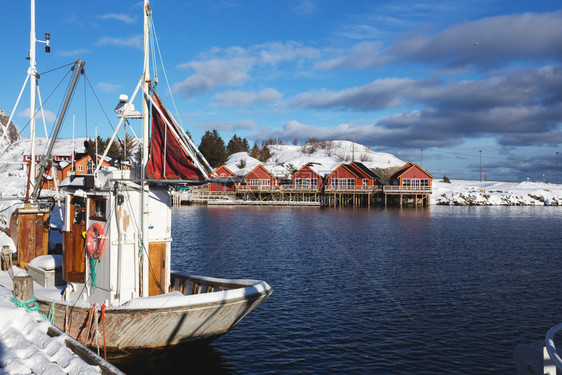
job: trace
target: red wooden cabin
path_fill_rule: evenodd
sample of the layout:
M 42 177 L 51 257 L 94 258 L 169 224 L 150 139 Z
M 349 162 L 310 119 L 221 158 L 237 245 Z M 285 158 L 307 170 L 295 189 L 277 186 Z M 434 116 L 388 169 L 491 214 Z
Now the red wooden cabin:
M 327 178 L 327 188 L 331 190 L 371 190 L 377 181 L 377 177 L 373 172 L 368 173 L 369 169 L 361 163 L 357 162 L 353 162 L 349 164 L 342 164 L 329 174 Z
M 323 179 L 318 172 L 315 171 L 310 163 L 307 163 L 291 176 L 293 188 L 297 190 L 322 190 L 323 184 Z
M 223 165 L 214 170 L 217 177 L 217 182 L 212 182 L 210 185 L 210 191 L 217 192 L 231 192 L 235 191 L 235 186 L 236 184 L 235 179 L 236 175 L 229 169 Z
M 255 190 L 273 190 L 278 186 L 278 182 L 277 178 L 262 165 L 260 163 L 245 176 L 246 180 L 246 189 Z
M 424 169 L 412 162 L 408 162 L 392 175 L 389 179 L 391 184 L 395 186 L 399 186 L 401 190 L 431 190 L 433 176 Z

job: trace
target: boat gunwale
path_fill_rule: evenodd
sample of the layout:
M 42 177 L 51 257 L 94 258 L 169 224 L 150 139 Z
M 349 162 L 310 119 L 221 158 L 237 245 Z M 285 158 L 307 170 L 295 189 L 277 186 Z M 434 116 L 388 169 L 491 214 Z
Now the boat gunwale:
M 249 293 L 239 297 L 227 298 L 220 300 L 207 302 L 205 301 L 197 303 L 189 303 L 192 301 L 186 301 L 186 304 L 176 306 L 160 307 L 141 307 L 113 306 L 109 306 L 104 310 L 108 314 L 124 314 L 164 312 L 171 312 L 203 309 L 219 305 L 224 305 L 257 300 L 261 298 L 264 299 L 273 292 L 273 288 L 269 286 L 266 282 L 263 281 L 252 286 L 247 286 L 230 290 L 247 289 L 249 290 L 254 289 Z M 72 301 L 54 300 L 43 297 L 37 297 L 37 302 L 48 307 L 52 304 L 63 309 L 69 307 L 73 309 L 88 311 L 92 306 L 91 304 L 87 306 L 79 305 L 72 305 Z M 213 291 L 211 292 L 179 296 L 175 298 L 180 298 L 194 296 L 199 296 L 207 294 L 222 293 L 226 291 Z M 260 291 L 255 289 L 255 285 L 264 285 L 265 290 Z M 172 295 L 170 298 L 174 298 Z

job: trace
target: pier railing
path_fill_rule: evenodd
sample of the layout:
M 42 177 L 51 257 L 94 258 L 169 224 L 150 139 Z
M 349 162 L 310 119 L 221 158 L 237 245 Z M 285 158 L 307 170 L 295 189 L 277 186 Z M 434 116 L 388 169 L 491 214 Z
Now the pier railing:
M 376 192 L 381 191 L 381 187 L 377 185 L 372 185 L 368 186 L 362 185 L 328 185 L 325 187 L 325 191 L 334 192 Z
M 383 192 L 406 192 L 413 193 L 418 192 L 427 193 L 427 192 L 431 193 L 433 187 L 429 186 L 410 186 L 388 185 L 384 185 L 383 190 Z

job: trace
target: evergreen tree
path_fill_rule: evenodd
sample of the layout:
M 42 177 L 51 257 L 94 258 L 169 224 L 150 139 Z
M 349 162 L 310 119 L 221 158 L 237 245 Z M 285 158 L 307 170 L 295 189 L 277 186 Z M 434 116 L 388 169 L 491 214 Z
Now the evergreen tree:
M 247 140 L 241 138 L 236 135 L 234 135 L 231 139 L 226 147 L 226 155 L 229 156 L 235 153 L 240 152 L 248 152 L 249 150 L 249 146 Z
M 250 151 L 249 154 L 251 157 L 259 160 L 260 156 L 260 147 L 256 144 L 258 143 L 254 143 L 254 145 Z
M 268 145 L 263 144 L 261 149 L 260 152 L 259 157 L 258 159 L 263 162 L 266 162 L 270 157 L 271 159 L 271 154 Z
M 102 156 L 109 143 L 110 139 L 109 137 L 105 139 L 101 138 L 102 137 L 98 135 L 96 139 L 90 139 L 89 142 L 94 152 L 96 152 L 96 140 L 97 142 L 97 153 Z M 115 158 L 121 158 L 122 154 L 122 151 L 120 146 L 117 142 L 113 142 L 107 154 L 108 157 Z
M 217 167 L 223 164 L 226 160 L 226 153 L 225 146 L 224 142 L 215 129 L 214 130 L 205 132 L 201 139 L 201 142 L 199 146 L 199 150 L 202 154 L 207 160 L 212 167 Z
M 120 139 L 120 158 L 123 160 L 130 160 L 134 163 L 139 162 L 139 157 L 138 140 L 132 136 L 127 134 L 124 139 Z

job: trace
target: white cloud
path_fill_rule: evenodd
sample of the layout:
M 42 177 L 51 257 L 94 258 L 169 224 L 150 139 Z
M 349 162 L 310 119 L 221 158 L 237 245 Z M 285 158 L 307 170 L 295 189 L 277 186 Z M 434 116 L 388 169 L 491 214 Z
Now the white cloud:
M 115 20 L 130 24 L 134 23 L 136 21 L 136 17 L 132 17 L 128 15 L 124 14 L 105 14 L 97 17 L 100 19 L 105 20 Z
M 43 111 L 44 113 L 46 122 L 50 122 L 51 123 L 55 121 L 56 117 L 55 113 L 52 112 L 44 109 Z M 28 108 L 19 113 L 18 112 L 18 117 L 27 118 L 29 119 L 30 115 L 30 108 Z M 42 115 L 40 110 L 39 109 L 35 117 L 36 119 L 36 124 L 43 121 L 42 120 Z
M 131 47 L 139 49 L 142 49 L 143 45 L 143 35 L 134 35 L 127 37 L 114 37 L 106 36 L 99 39 L 95 44 L 99 46 L 108 45 L 116 45 L 120 46 Z
M 196 61 L 183 64 L 179 67 L 193 69 L 195 73 L 175 87 L 176 91 L 186 90 L 191 94 L 207 92 L 218 86 L 227 86 L 238 85 L 249 79 L 248 71 L 249 69 L 248 62 L 243 59 L 222 60 L 220 59 L 213 59 L 205 61 Z
M 304 15 L 311 14 L 315 12 L 317 8 L 317 5 L 315 1 L 311 0 L 300 0 L 300 1 L 297 5 L 293 7 L 292 11 L 299 15 Z
M 90 53 L 90 50 L 89 50 L 85 48 L 79 48 L 77 49 L 68 51 L 60 50 L 56 49 L 54 50 L 57 55 L 65 57 L 77 57 Z
M 211 105 L 212 107 L 229 108 L 249 107 L 254 104 L 265 104 L 280 100 L 283 95 L 276 90 L 271 88 L 267 88 L 257 92 L 252 91 L 248 92 L 231 90 L 216 94 L 212 99 L 213 103 Z
M 122 84 L 114 84 L 106 82 L 101 82 L 96 85 L 96 89 L 102 92 L 112 93 L 113 92 L 117 92 L 122 88 Z
M 308 47 L 296 42 L 273 42 L 265 44 L 253 45 L 248 48 L 234 47 L 223 49 L 215 47 L 207 51 L 196 60 L 180 64 L 177 68 L 192 70 L 193 74 L 175 87 L 176 91 L 186 90 L 191 94 L 199 94 L 207 92 L 221 86 L 238 86 L 252 79 L 251 73 L 258 69 L 276 69 L 279 64 L 295 62 L 299 63 L 320 57 L 320 52 L 317 48 Z
M 257 126 L 255 122 L 251 120 L 247 119 L 243 119 L 236 122 L 220 122 L 218 127 L 221 132 L 234 132 L 238 130 L 254 130 Z M 211 122 L 209 123 L 201 124 L 199 127 L 203 129 L 211 130 L 212 129 L 217 129 L 217 122 Z

